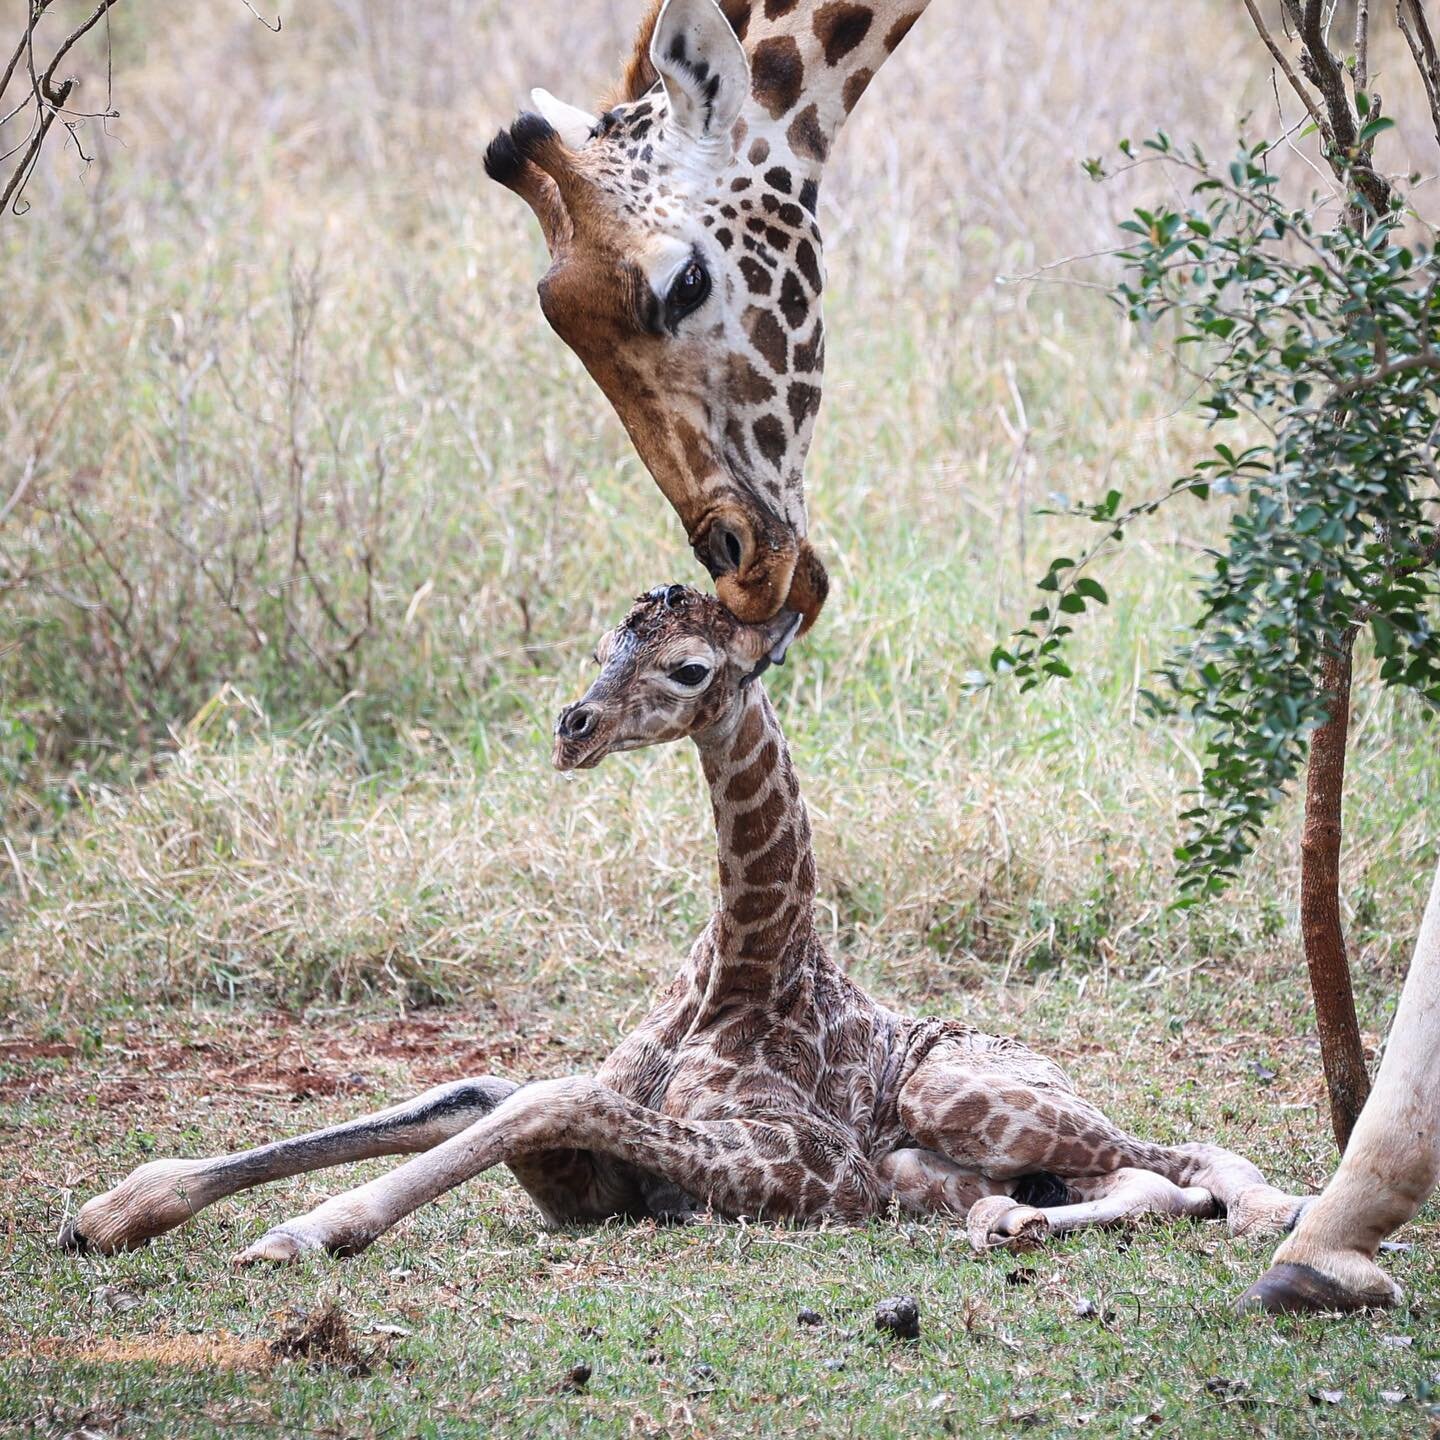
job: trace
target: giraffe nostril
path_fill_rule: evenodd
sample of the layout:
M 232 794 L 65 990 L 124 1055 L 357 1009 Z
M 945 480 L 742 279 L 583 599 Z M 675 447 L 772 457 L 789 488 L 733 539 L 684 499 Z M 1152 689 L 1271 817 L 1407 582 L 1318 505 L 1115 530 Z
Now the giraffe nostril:
M 744 556 L 744 550 L 740 537 L 731 529 L 724 525 L 718 524 L 712 527 L 710 534 L 710 545 L 711 555 L 719 572 L 728 573 L 739 569 Z
M 581 705 L 573 708 L 565 713 L 560 722 L 560 732 L 565 739 L 580 739 L 589 735 L 594 728 L 595 714 L 593 708 Z

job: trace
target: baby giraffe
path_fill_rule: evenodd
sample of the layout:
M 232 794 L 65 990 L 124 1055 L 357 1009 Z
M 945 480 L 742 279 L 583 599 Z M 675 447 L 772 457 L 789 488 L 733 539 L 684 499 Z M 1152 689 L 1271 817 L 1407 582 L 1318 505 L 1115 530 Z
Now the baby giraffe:
M 904 1017 L 879 1004 L 850 981 L 828 953 L 813 924 L 815 871 L 807 813 L 776 716 L 756 676 L 783 655 L 800 617 L 789 613 L 760 625 L 741 624 L 716 600 L 679 584 L 647 593 L 598 645 L 599 675 L 585 696 L 558 717 L 553 761 L 561 771 L 592 767 L 608 754 L 688 737 L 695 741 L 711 794 L 719 848 L 719 905 L 677 976 L 645 1019 L 594 1074 L 525 1084 L 489 1077 L 458 1081 L 363 1119 L 230 1157 L 150 1162 L 83 1207 L 67 1237 L 72 1245 L 113 1252 L 170 1230 L 219 1197 L 278 1178 L 384 1154 L 425 1153 L 273 1229 L 238 1257 L 241 1263 L 291 1261 L 306 1252 L 357 1253 L 419 1206 L 493 1166 L 506 1163 L 550 1223 L 697 1213 L 805 1222 L 857 1222 L 898 1210 L 967 1217 L 970 1239 L 980 1248 L 1150 1212 L 1201 1217 L 1224 1212 L 1234 1233 L 1288 1227 L 1302 1202 L 1269 1187 L 1253 1164 L 1211 1144 L 1156 1145 L 1129 1136 L 1077 1094 L 1060 1067 L 1013 1040 L 985 1034 L 958 1020 Z

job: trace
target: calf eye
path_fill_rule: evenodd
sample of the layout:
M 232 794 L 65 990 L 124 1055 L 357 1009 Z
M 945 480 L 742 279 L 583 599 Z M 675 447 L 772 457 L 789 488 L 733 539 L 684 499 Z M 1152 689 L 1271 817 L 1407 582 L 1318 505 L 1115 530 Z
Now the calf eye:
M 709 675 L 709 668 L 704 664 L 697 662 L 690 662 L 682 665 L 669 672 L 669 678 L 681 685 L 687 687 L 694 687 L 700 685 Z

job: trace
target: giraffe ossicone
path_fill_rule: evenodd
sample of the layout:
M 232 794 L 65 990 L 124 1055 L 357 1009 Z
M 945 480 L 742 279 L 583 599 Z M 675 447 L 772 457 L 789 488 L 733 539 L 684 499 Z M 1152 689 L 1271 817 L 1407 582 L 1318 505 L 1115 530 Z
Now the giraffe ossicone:
M 486 172 L 528 201 L 539 221 L 552 261 L 538 288 L 544 314 L 607 395 L 729 609 L 746 621 L 765 620 L 787 607 L 812 625 L 827 597 L 828 575 L 809 542 L 803 471 L 822 394 L 824 257 L 817 215 L 818 186 L 836 134 L 878 69 L 922 12 L 927 0 L 666 0 L 649 8 L 618 89 L 598 115 L 535 90 L 535 108 L 498 134 L 486 153 Z
M 1224 1211 L 1234 1232 L 1285 1228 L 1302 1202 L 1270 1187 L 1251 1163 L 1212 1144 L 1159 1145 L 1130 1136 L 1079 1095 L 1058 1065 L 1023 1045 L 950 1018 L 904 1016 L 867 995 L 836 964 L 814 926 L 816 874 L 808 816 L 780 724 L 755 671 L 794 631 L 793 615 L 747 625 L 713 597 L 675 584 L 647 592 L 597 646 L 598 676 L 556 722 L 553 763 L 561 770 L 588 769 L 613 753 L 690 738 L 709 786 L 716 832 L 719 904 L 678 972 L 642 1022 L 593 1073 L 521 1085 L 497 1076 L 461 1080 L 360 1120 L 231 1156 L 151 1162 L 81 1209 L 67 1243 L 110 1252 L 171 1230 L 217 1198 L 278 1178 L 383 1154 L 424 1153 L 272 1230 L 238 1257 L 243 1264 L 361 1251 L 405 1215 L 495 1164 L 507 1164 L 550 1223 L 713 1212 L 721 1217 L 851 1223 L 900 1211 L 965 1218 L 972 1242 L 981 1249 L 1149 1213 L 1202 1217 Z

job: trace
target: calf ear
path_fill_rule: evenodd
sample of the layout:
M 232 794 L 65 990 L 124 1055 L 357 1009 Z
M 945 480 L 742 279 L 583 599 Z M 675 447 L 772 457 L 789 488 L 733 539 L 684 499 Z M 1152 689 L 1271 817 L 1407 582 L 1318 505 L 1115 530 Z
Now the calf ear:
M 749 62 L 736 34 L 715 0 L 666 0 L 651 37 L 650 58 L 665 87 L 674 123 L 683 134 L 698 142 L 728 141 L 730 129 L 750 91 Z
M 797 612 L 782 610 L 769 621 L 756 625 L 741 625 L 730 647 L 731 653 L 745 672 L 742 686 L 756 679 L 772 665 L 783 664 L 791 644 L 799 633 L 804 617 Z

